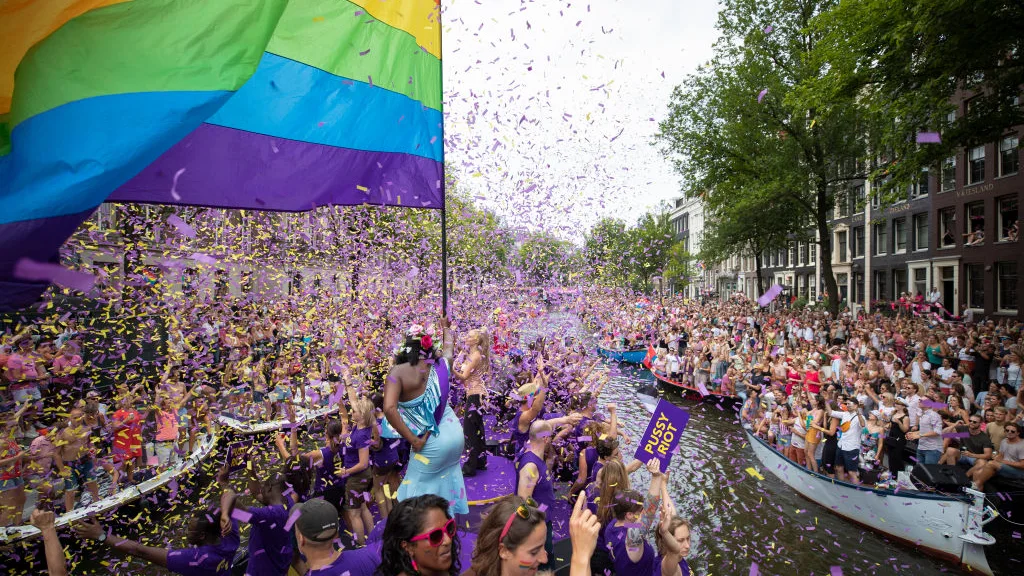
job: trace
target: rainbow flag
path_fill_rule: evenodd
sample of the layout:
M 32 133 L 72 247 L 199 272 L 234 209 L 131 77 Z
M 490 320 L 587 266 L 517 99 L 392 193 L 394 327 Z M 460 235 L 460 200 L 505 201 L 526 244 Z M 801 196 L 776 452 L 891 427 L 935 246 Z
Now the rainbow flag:
M 300 211 L 332 204 L 376 204 L 443 209 L 443 136 L 439 5 L 435 0 L 0 0 L 0 247 L 0 311 L 30 304 L 47 284 L 15 276 L 15 265 L 21 258 L 54 263 L 59 247 L 102 201 L 195 205 L 229 208 Z

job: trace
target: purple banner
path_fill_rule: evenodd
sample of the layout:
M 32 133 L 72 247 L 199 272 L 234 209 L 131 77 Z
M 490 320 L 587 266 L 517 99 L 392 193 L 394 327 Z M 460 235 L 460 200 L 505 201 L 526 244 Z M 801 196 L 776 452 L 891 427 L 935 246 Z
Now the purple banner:
M 250 437 L 245 439 L 233 442 L 227 447 L 226 462 L 231 473 L 236 472 L 246 468 L 246 463 L 251 460 L 249 453 L 252 447 L 254 438 Z
M 662 398 L 655 409 L 649 424 L 637 447 L 635 457 L 646 464 L 651 458 L 657 458 L 660 462 L 662 472 L 667 471 L 673 453 L 678 446 L 680 437 L 686 426 L 690 417 L 689 412 L 672 404 Z

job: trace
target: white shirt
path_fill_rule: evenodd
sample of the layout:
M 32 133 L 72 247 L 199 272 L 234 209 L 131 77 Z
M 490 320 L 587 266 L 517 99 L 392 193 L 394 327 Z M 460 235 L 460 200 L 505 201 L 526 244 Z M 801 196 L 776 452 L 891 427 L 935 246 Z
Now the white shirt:
M 950 379 L 956 372 L 952 367 L 940 367 L 937 371 L 941 381 L 948 382 Z
M 840 429 L 849 423 L 848 429 L 842 433 L 838 441 L 838 449 L 843 451 L 858 450 L 860 446 L 863 427 L 859 420 L 860 413 L 856 412 L 850 412 L 832 411 L 831 416 L 840 418 Z
M 936 303 L 940 301 L 941 299 L 941 294 L 938 290 L 931 292 L 928 297 L 928 301 L 932 303 Z

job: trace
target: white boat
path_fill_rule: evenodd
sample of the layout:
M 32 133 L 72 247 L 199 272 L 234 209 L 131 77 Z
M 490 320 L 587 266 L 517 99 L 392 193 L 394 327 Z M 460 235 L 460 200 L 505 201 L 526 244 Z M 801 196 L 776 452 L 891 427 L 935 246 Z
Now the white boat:
M 970 489 L 962 496 L 943 495 L 913 490 L 883 490 L 839 481 L 811 471 L 788 459 L 750 431 L 744 428 L 752 448 L 762 466 L 799 494 L 843 518 L 944 559 L 967 566 L 970 571 L 992 576 L 983 547 L 994 543 L 995 539 L 983 531 L 983 525 L 995 518 L 995 512 L 985 506 L 984 494 Z
M 58 529 L 78 520 L 104 513 L 136 500 L 171 482 L 194 468 L 212 452 L 217 442 L 217 437 L 213 435 L 204 435 L 198 442 L 190 455 L 173 466 L 149 479 L 134 485 L 129 486 L 107 497 L 59 516 L 55 520 L 55 525 Z M 39 530 L 30 524 L 0 529 L 0 543 L 7 544 L 40 536 Z
M 252 423 L 234 418 L 224 414 L 217 416 L 218 424 L 230 429 L 238 434 L 247 435 L 277 431 L 287 428 L 291 423 L 290 419 L 284 418 L 275 420 Z M 300 425 L 337 411 L 337 404 L 314 409 L 296 408 L 294 425 Z

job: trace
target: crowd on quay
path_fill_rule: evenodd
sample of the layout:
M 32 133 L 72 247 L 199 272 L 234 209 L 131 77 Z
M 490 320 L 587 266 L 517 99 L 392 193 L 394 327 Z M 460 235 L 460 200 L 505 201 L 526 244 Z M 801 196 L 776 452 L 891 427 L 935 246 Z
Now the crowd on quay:
M 267 470 L 249 470 L 236 479 L 226 466 L 217 477 L 224 490 L 218 507 L 197 512 L 189 523 L 186 547 L 155 547 L 114 535 L 93 518 L 73 525 L 79 537 L 183 574 L 226 574 L 240 542 L 239 522 L 248 524 L 249 574 L 370 574 L 432 573 L 509 574 L 550 568 L 557 481 L 562 478 L 575 505 L 567 521 L 572 539 L 572 574 L 640 569 L 640 573 L 688 574 L 689 524 L 674 513 L 664 474 L 655 464 L 647 468 L 651 481 L 646 495 L 630 489 L 630 475 L 641 467 L 638 461 L 625 462 L 618 445 L 632 441 L 618 425 L 614 403 L 599 401 L 607 376 L 576 339 L 555 337 L 520 343 L 522 322 L 543 316 L 541 299 L 478 294 L 461 325 L 477 325 L 458 342 L 431 343 L 452 331 L 443 320 L 431 330 L 413 323 L 396 351 L 392 348 L 398 323 L 428 315 L 424 305 L 403 316 L 388 317 L 369 303 L 345 313 L 370 319 L 357 325 L 323 308 L 313 315 L 257 303 L 206 303 L 179 315 L 168 336 L 166 363 L 153 381 L 119 382 L 105 391 L 81 383 L 78 376 L 89 367 L 88 336 L 70 329 L 51 344 L 38 334 L 54 331 L 30 326 L 8 336 L 2 396 L 10 435 L 0 463 L 4 525 L 21 525 L 25 516 L 41 530 L 48 563 L 64 565 L 54 516 L 99 498 L 97 469 L 116 485 L 135 482 L 173 464 L 192 450 L 198 438 L 218 431 L 217 415 L 252 420 L 295 419 L 297 410 L 338 404 L 338 415 L 309 427 L 315 449 L 300 447 L 298 426 L 276 435 L 276 454 Z M 454 517 L 468 513 L 463 477 L 487 471 L 482 414 L 494 414 L 514 453 L 515 477 L 507 479 L 509 493 L 483 514 L 470 566 L 460 566 Z M 452 392 L 444 415 L 436 418 L 423 404 L 440 402 L 437 386 L 441 363 L 451 372 Z M 26 488 L 36 495 L 34 506 L 25 507 Z M 460 465 L 464 445 L 469 450 L 466 465 Z
M 915 463 L 961 465 L 978 490 L 994 477 L 1024 481 L 1024 443 L 1020 439 L 1020 427 L 1024 419 L 1021 359 L 1024 352 L 1021 323 L 1011 319 L 952 320 L 928 308 L 901 307 L 882 313 L 852 315 L 847 309 L 836 319 L 821 309 L 763 308 L 738 296 L 727 301 L 701 305 L 673 302 L 657 305 L 642 299 L 629 306 L 591 301 L 589 311 L 607 343 L 624 337 L 656 349 L 651 366 L 657 373 L 690 387 L 728 395 L 740 391 L 746 398 L 740 414 L 743 422 L 788 458 L 812 470 L 852 482 L 895 488 L 899 475 Z

